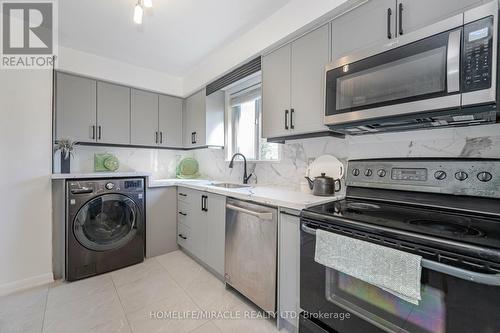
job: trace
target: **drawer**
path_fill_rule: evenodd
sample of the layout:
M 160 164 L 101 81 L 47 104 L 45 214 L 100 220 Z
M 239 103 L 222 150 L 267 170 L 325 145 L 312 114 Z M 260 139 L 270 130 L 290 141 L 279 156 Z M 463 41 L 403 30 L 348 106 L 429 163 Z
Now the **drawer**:
M 187 226 L 179 222 L 178 226 L 177 239 L 177 243 L 188 250 L 190 250 L 191 239 L 190 238 L 190 228 Z
M 178 202 L 182 202 L 189 203 L 190 191 L 187 189 L 179 187 L 177 193 Z
M 178 203 L 178 208 L 177 213 L 178 211 L 177 219 L 178 223 L 182 223 L 187 226 L 189 226 L 189 221 L 188 223 L 190 211 L 191 210 L 190 205 L 184 202 L 180 201 Z

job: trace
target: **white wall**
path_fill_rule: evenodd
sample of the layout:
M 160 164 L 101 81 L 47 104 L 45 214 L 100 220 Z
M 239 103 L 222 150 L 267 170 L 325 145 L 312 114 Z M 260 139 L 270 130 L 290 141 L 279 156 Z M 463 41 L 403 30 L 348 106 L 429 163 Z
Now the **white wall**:
M 235 40 L 222 48 L 216 50 L 195 67 L 192 70 L 189 74 L 183 78 L 183 90 L 185 95 L 189 95 L 225 72 L 254 56 L 260 55 L 262 51 L 285 39 L 291 34 L 303 28 L 326 15 L 332 15 L 338 7 L 347 2 L 347 0 L 317 0 L 311 1 L 297 0 L 293 0 L 275 13 Z M 353 3 L 357 1 L 350 0 Z
M 149 69 L 132 65 L 122 62 L 77 50 L 65 47 L 59 47 L 59 52 L 56 63 L 57 69 L 109 81 L 166 94 L 183 97 L 182 82 L 181 78 L 173 76 Z
M 0 174 L 2 178 L 0 194 L 0 295 L 29 286 L 46 283 L 52 280 L 51 250 L 51 127 L 52 71 L 42 70 L 0 70 Z

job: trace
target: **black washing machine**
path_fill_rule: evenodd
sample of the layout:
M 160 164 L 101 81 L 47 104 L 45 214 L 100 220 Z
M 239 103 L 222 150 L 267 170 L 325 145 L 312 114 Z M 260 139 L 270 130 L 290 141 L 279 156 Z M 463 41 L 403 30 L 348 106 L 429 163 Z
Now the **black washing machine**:
M 138 263 L 144 261 L 145 247 L 145 183 L 144 178 L 123 179 L 73 180 L 67 182 L 66 192 L 67 202 L 65 269 L 65 277 L 68 282 L 107 272 Z

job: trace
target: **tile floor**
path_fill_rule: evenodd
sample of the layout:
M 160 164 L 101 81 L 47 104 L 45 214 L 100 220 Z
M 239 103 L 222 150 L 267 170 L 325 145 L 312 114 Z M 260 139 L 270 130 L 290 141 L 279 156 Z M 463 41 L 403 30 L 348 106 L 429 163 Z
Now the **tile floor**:
M 223 283 L 181 251 L 177 251 L 159 257 L 148 259 L 143 263 L 106 274 L 72 283 L 58 282 L 0 298 L 0 333 L 41 333 L 66 332 L 77 333 L 82 332 L 122 333 L 126 332 L 143 333 L 160 332 L 227 333 L 231 332 L 244 333 L 256 333 L 277 332 L 274 324 L 271 320 L 260 318 L 254 319 L 248 318 L 248 314 L 255 314 L 256 308 L 234 291 L 225 288 Z M 233 318 L 195 318 L 202 311 L 215 311 L 217 315 L 226 314 Z M 168 313 L 187 316 L 183 318 L 164 318 Z

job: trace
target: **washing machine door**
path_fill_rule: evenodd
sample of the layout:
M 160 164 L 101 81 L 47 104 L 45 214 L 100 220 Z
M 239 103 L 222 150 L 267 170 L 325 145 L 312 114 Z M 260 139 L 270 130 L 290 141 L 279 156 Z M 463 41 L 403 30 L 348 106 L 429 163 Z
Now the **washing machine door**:
M 137 234 L 137 222 L 140 212 L 135 202 L 125 195 L 117 194 L 105 194 L 88 201 L 78 212 L 73 223 L 73 231 L 76 238 L 81 245 L 91 250 L 100 251 L 109 251 L 120 247 L 128 243 Z

